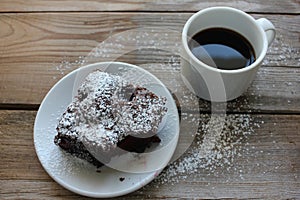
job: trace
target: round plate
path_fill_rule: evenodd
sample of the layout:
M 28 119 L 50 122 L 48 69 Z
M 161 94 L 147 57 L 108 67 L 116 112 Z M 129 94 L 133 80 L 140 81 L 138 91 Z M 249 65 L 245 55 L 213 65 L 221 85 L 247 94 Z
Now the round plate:
M 176 105 L 168 89 L 164 86 L 162 82 L 146 70 L 130 64 L 118 62 L 105 62 L 88 65 L 80 68 L 70 73 L 64 77 L 51 89 L 42 102 L 36 117 L 34 128 L 34 143 L 37 155 L 42 165 L 49 175 L 58 183 L 64 187 L 74 192 L 85 196 L 94 197 L 114 197 L 127 194 L 141 188 L 155 178 L 169 162 L 176 148 L 179 135 L 179 119 Z M 158 135 L 162 140 L 161 144 L 151 149 L 151 151 L 137 156 L 131 156 L 126 162 L 127 168 L 107 167 L 105 166 L 98 169 L 89 163 L 83 160 L 70 155 L 54 144 L 54 138 L 57 133 L 56 128 L 58 121 L 76 93 L 76 90 L 86 75 L 97 69 L 104 71 L 111 74 L 116 74 L 131 82 L 143 86 L 152 91 L 156 94 L 167 98 L 167 103 L 168 111 L 166 115 L 163 119 L 163 125 L 159 130 Z M 123 159 L 122 155 L 121 157 L 113 158 L 119 161 Z

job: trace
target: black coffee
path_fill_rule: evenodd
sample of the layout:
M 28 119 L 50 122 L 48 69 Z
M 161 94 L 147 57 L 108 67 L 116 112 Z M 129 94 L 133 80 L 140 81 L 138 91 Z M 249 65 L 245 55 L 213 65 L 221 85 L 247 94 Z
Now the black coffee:
M 231 70 L 243 68 L 248 66 L 252 64 L 255 60 L 255 53 L 253 48 L 248 40 L 237 32 L 228 29 L 220 28 L 211 28 L 199 32 L 195 34 L 189 42 L 189 47 L 194 55 L 200 60 L 206 64 L 221 69 Z

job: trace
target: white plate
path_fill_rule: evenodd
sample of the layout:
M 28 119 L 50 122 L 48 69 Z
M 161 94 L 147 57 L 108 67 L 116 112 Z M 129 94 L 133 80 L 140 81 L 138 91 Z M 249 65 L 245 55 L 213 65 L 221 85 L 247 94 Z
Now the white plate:
M 91 197 L 113 197 L 127 194 L 136 190 L 147 184 L 156 177 L 171 159 L 177 145 L 179 133 L 179 119 L 175 102 L 167 88 L 154 76 L 147 71 L 131 64 L 116 62 L 106 62 L 102 63 L 97 63 L 80 68 L 70 73 L 59 81 L 49 92 L 42 102 L 36 117 L 34 128 L 34 143 L 37 155 L 42 165 L 49 175 L 58 183 L 64 187 L 76 193 Z M 101 172 L 97 172 L 96 167 L 90 164 L 85 161 L 72 156 L 64 151 L 54 144 L 54 136 L 57 134 L 56 127 L 58 120 L 67 107 L 71 102 L 76 89 L 86 75 L 96 69 L 100 69 L 108 73 L 120 75 L 130 81 L 148 88 L 157 94 L 167 98 L 168 114 L 163 118 L 164 123 L 158 134 L 162 140 L 161 144 L 153 149 L 153 153 L 147 153 L 137 156 L 129 156 L 130 162 L 126 161 L 127 168 L 120 170 L 104 167 L 100 168 Z M 124 160 L 120 156 L 114 160 Z

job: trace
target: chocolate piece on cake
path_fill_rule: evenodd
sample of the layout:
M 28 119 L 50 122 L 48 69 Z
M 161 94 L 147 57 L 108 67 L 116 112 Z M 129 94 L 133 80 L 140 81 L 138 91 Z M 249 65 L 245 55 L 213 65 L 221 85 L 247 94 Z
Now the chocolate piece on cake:
M 127 151 L 141 153 L 153 143 L 159 143 L 160 139 L 157 135 L 159 125 L 167 111 L 165 106 L 166 98 L 158 96 L 145 88 L 137 86 L 128 82 L 119 76 L 113 75 L 99 71 L 94 71 L 87 76 L 79 88 L 78 93 L 60 119 L 57 128 L 58 134 L 54 137 L 54 142 L 63 149 L 73 155 L 86 160 L 94 165 L 99 167 L 110 161 L 111 157 L 120 154 L 119 148 Z

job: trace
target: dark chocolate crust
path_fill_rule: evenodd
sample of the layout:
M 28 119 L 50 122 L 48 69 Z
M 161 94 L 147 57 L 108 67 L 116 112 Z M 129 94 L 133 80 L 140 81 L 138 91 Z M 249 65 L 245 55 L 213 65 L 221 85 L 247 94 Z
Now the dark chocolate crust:
M 104 164 L 100 162 L 91 154 L 89 152 L 83 144 L 83 143 L 79 141 L 75 138 L 69 137 L 71 136 L 60 134 L 60 133 L 56 135 L 54 139 L 54 143 L 70 154 L 82 159 L 83 159 L 96 166 L 96 167 L 100 167 L 104 165 Z
M 86 148 L 83 144 L 83 143 L 67 135 L 66 135 L 59 134 L 55 136 L 54 143 L 60 147 L 67 152 L 77 157 L 85 160 L 97 167 L 101 167 L 105 164 L 101 162 L 96 159 Z M 129 135 L 119 142 L 117 146 L 122 149 L 129 152 L 141 153 L 145 152 L 146 148 L 150 147 L 153 143 L 160 143 L 160 138 L 156 135 L 146 138 L 139 138 L 132 136 Z M 109 158 L 108 158 L 106 162 L 109 162 Z

